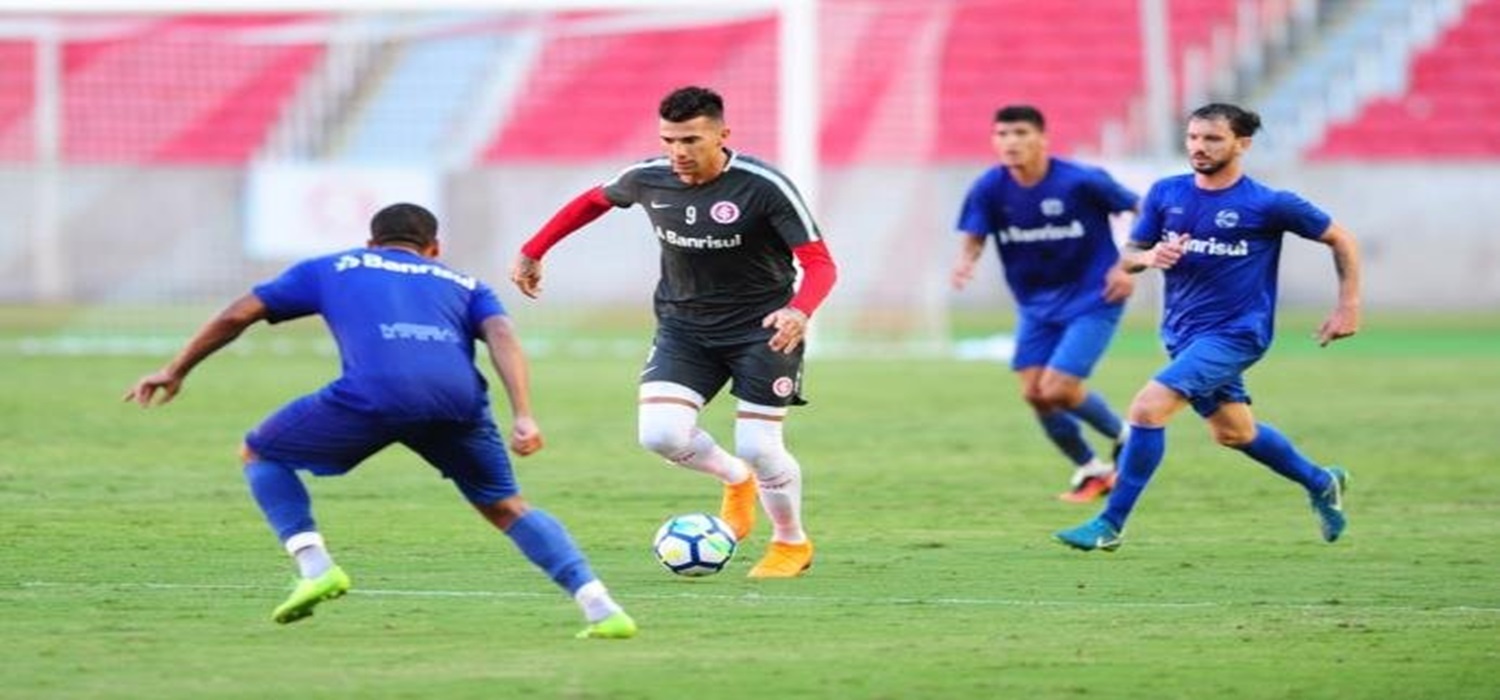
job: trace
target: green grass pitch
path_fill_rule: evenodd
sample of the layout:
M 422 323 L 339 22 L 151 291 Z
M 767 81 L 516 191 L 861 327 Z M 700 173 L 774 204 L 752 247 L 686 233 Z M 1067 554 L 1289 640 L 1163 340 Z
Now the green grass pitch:
M 1352 472 L 1346 540 L 1326 546 L 1301 490 L 1234 452 L 1214 446 L 1190 410 L 1170 425 L 1166 459 L 1116 553 L 1078 553 L 1051 542 L 1050 533 L 1096 511 L 1054 500 L 1068 473 L 1020 402 L 1006 368 L 985 362 L 812 359 L 806 376 L 812 405 L 796 411 L 786 431 L 806 474 L 806 519 L 819 548 L 815 568 L 801 580 L 758 582 L 743 577 L 765 546 L 764 521 L 725 574 L 698 580 L 672 578 L 650 556 L 650 535 L 668 514 L 716 508 L 718 489 L 703 477 L 671 468 L 634 445 L 634 383 L 639 358 L 552 353 L 533 359 L 537 409 L 549 446 L 516 466 L 526 495 L 567 523 L 603 578 L 643 626 L 640 637 L 626 642 L 577 641 L 578 611 L 430 470 L 400 448 L 382 453 L 346 478 L 311 481 L 316 511 L 334 553 L 355 579 L 355 591 L 292 627 L 268 622 L 293 571 L 246 494 L 235 453 L 242 433 L 280 403 L 331 378 L 337 362 L 315 353 L 226 353 L 201 367 L 176 403 L 150 412 L 118 403 L 121 393 L 163 356 L 57 356 L 5 345 L 0 406 L 0 697 L 9 698 L 1153 698 L 1500 698 L 1500 335 L 1500 319 L 1371 317 L 1362 336 L 1319 350 L 1308 338 L 1316 318 L 1284 319 L 1277 348 L 1248 377 L 1259 418 L 1279 425 L 1313 459 L 1346 465 Z M 1162 362 L 1149 329 L 1135 322 L 1121 336 L 1093 382 L 1119 409 Z M 720 398 L 703 422 L 722 442 L 731 440 L 729 401 Z M 257 327 L 246 338 L 268 342 L 284 331 Z M 637 331 L 626 344 L 643 352 L 648 335 Z

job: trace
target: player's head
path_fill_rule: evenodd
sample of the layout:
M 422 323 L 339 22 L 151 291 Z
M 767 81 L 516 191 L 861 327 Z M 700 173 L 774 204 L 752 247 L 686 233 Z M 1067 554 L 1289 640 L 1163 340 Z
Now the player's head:
M 407 203 L 396 203 L 383 208 L 372 217 L 370 224 L 370 238 L 367 244 L 373 247 L 395 246 L 411 248 L 429 257 L 436 257 L 438 252 L 438 223 L 436 217 L 428 210 L 418 205 Z
M 995 112 L 991 138 L 992 146 L 1004 166 L 1019 167 L 1039 165 L 1047 158 L 1047 141 L 1044 115 L 1034 106 L 1023 104 L 1006 105 Z
M 1195 172 L 1205 175 L 1213 175 L 1236 163 L 1251 144 L 1252 138 L 1261 126 L 1260 115 L 1235 105 L 1224 103 L 1211 103 L 1194 110 L 1189 116 L 1185 138 L 1185 144 L 1191 166 Z
M 676 176 L 691 183 L 706 181 L 717 176 L 722 169 L 726 158 L 722 148 L 730 133 L 724 121 L 724 105 L 722 97 L 711 89 L 694 86 L 678 88 L 663 98 L 659 106 L 659 133 L 664 151 Z

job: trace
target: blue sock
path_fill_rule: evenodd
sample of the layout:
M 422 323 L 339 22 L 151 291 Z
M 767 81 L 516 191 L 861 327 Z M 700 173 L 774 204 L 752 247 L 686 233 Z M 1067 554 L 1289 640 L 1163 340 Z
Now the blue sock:
M 296 534 L 316 531 L 316 526 L 312 515 L 309 493 L 294 470 L 279 463 L 264 461 L 255 461 L 245 465 L 243 471 L 251 492 L 267 521 L 283 543 Z
M 1103 397 L 1096 392 L 1089 392 L 1082 403 L 1069 410 L 1072 415 L 1086 423 L 1099 432 L 1111 439 L 1118 440 L 1121 434 L 1123 425 L 1119 416 L 1112 411 Z
M 596 578 L 584 556 L 572 541 L 563 525 L 557 520 L 542 510 L 532 509 L 515 521 L 505 533 L 529 560 L 544 571 L 551 579 L 571 595 L 582 586 Z
M 1165 428 L 1140 426 L 1132 424 L 1130 438 L 1125 443 L 1119 462 L 1116 483 L 1108 498 L 1106 506 L 1100 517 L 1107 521 L 1118 530 L 1123 530 L 1125 522 L 1139 497 L 1164 457 L 1165 451 Z
M 1330 477 L 1326 471 L 1300 454 L 1287 438 L 1275 428 L 1266 423 L 1256 423 L 1257 434 L 1254 440 L 1239 449 L 1253 459 L 1267 466 L 1277 473 L 1304 486 L 1311 492 L 1318 493 L 1329 487 Z
M 1078 421 L 1065 411 L 1059 411 L 1048 414 L 1038 414 L 1038 418 L 1052 442 L 1076 465 L 1082 466 L 1094 458 L 1094 453 L 1082 436 Z

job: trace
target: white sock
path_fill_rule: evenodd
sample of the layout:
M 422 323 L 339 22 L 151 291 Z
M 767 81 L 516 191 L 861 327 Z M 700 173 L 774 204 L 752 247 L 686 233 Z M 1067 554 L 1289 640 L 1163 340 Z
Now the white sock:
M 805 542 L 807 537 L 802 525 L 801 512 L 802 488 L 800 466 L 788 452 L 779 472 L 769 474 L 757 468 L 760 500 L 772 523 L 772 541 L 793 544 Z
M 321 535 L 316 532 L 303 532 L 288 538 L 284 546 L 296 562 L 301 578 L 315 578 L 322 575 L 332 568 L 333 562 Z
M 795 544 L 808 540 L 801 519 L 802 483 L 800 463 L 784 448 L 782 421 L 759 418 L 739 418 L 736 422 L 736 452 L 750 465 L 757 475 L 760 501 L 772 524 L 772 541 Z M 740 412 L 778 418 L 785 415 L 787 409 L 754 405 L 742 402 L 739 408 Z
M 600 621 L 617 612 L 623 611 L 621 607 L 613 600 L 605 586 L 599 580 L 595 579 L 579 587 L 573 595 L 583 612 L 587 621 L 591 623 Z

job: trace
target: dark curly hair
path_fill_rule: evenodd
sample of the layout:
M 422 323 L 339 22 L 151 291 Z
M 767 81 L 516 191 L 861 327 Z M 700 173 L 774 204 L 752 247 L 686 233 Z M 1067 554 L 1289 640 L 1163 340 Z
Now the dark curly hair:
M 711 89 L 695 86 L 678 88 L 661 100 L 659 108 L 659 117 L 670 122 L 684 122 L 699 117 L 707 117 L 716 121 L 723 120 L 724 104 L 722 97 Z

